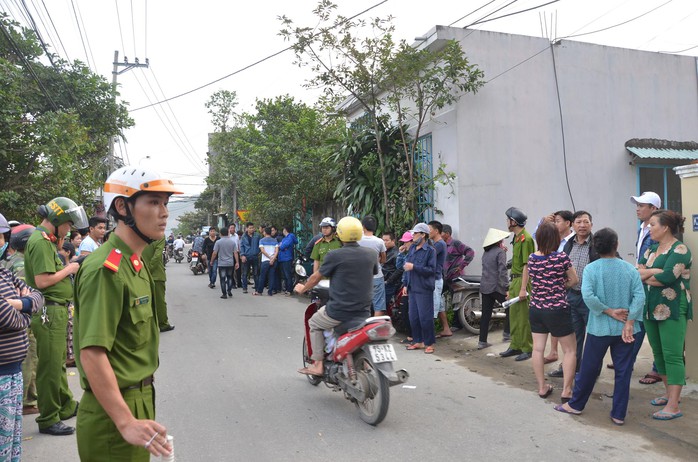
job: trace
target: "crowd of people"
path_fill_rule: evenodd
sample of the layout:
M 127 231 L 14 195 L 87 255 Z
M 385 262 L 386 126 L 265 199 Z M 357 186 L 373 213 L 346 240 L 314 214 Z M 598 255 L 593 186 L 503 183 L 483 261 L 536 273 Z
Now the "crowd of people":
M 36 226 L 0 219 L 0 399 L 4 418 L 0 434 L 0 455 L 17 461 L 21 453 L 22 414 L 36 414 L 40 433 L 67 436 L 76 430 L 63 422 L 77 416 L 78 446 L 82 460 L 90 460 L 91 455 L 113 453 L 138 461 L 170 452 L 165 428 L 154 420 L 153 374 L 158 365 L 157 334 L 174 329 L 167 318 L 163 253 L 168 196 L 177 192 L 172 182 L 151 171 L 133 168 L 116 171 L 105 184 L 105 207 L 118 225 L 108 234 L 106 217 L 87 218 L 81 205 L 60 196 L 39 207 L 40 223 Z M 584 411 L 609 349 L 615 376 L 611 421 L 622 426 L 628 409 L 631 375 L 640 346 L 647 335 L 654 357 L 653 370 L 640 379 L 643 384 L 662 380 L 666 392 L 648 403 L 662 408 L 652 415 L 655 420 L 671 420 L 683 416 L 678 404 L 685 381 L 684 348 L 687 321 L 693 318 L 690 285 L 691 251 L 679 240 L 685 219 L 677 212 L 661 209 L 660 197 L 651 191 L 630 198 L 641 224 L 636 240 L 636 264 L 625 263 L 618 255 L 618 234 L 608 227 L 592 233 L 592 214 L 586 211 L 558 211 L 541 219 L 531 235 L 526 228 L 528 216 L 515 206 L 505 212 L 507 230 L 490 228 L 482 244 L 481 325 L 488 327 L 494 305 L 510 298 L 503 338 L 511 343 L 499 356 L 532 361 L 539 397 L 548 398 L 555 388 L 546 381 L 544 365 L 558 361 L 558 348 L 562 347 L 562 362 L 547 375 L 564 379 L 557 411 L 578 416 Z M 374 268 L 369 289 L 371 314 L 384 315 L 397 298 L 407 300 L 402 311 L 408 335 L 403 341 L 407 350 L 434 354 L 437 340 L 453 336 L 442 297 L 445 287 L 464 273 L 476 251 L 453 237 L 452 227 L 437 221 L 418 223 L 400 235 L 385 230 L 379 239 L 377 218 L 369 215 L 345 225 L 344 237 L 332 217 L 322 219 L 319 232 L 304 249 L 314 265 L 314 282 L 348 266 L 337 261 L 342 256 L 372 260 Z M 198 236 L 192 245 L 206 258 L 210 288 L 215 289 L 218 276 L 222 299 L 228 299 L 238 287 L 246 294 L 253 279 L 252 296 L 294 292 L 293 264 L 298 241 L 291 227 L 260 226 L 248 223 L 238 232 L 235 225 Z M 79 404 L 68 387 L 65 368 L 77 364 L 85 395 Z M 480 329 L 478 349 L 491 348 L 486 327 Z M 336 322 L 330 310 L 317 320 L 318 329 Z M 317 375 L 322 367 L 314 364 L 300 372 Z M 512 234 L 510 271 L 505 242 Z

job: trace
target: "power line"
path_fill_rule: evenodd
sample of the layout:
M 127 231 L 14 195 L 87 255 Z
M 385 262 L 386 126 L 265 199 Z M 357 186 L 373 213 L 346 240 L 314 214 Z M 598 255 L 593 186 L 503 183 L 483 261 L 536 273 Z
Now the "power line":
M 472 25 L 477 25 L 496 20 L 501 19 L 506 17 L 523 13 L 537 9 L 557 2 L 560 0 L 552 0 L 552 1 L 522 10 L 510 13 L 493 18 L 488 19 L 479 21 Z
M 285 48 L 263 58 L 255 62 L 217 79 L 185 92 L 179 94 L 161 101 L 157 101 L 151 104 L 143 106 L 130 110 L 130 112 L 134 112 L 140 110 L 185 96 L 212 85 L 242 72 L 248 69 L 256 66 L 281 54 L 294 48 L 294 44 Z M 349 21 L 387 2 L 389 0 L 383 0 L 346 19 L 340 23 L 336 24 L 329 28 L 329 30 L 336 28 Z
M 56 27 L 52 17 L 45 4 L 44 0 L 41 0 L 45 11 L 46 11 L 48 17 L 54 30 L 55 31 L 62 49 L 63 49 L 64 54 L 69 62 L 72 62 L 63 43 L 59 33 Z
M 79 33 L 86 59 L 88 66 L 91 69 L 95 68 L 90 64 L 90 55 L 88 54 L 87 49 L 85 42 L 85 38 L 83 38 L 83 34 L 78 17 L 74 2 L 74 0 L 71 0 L 71 4 L 74 16 Z
M 517 2 L 519 0 L 513 0 L 508 3 L 498 8 L 479 19 L 474 22 L 463 27 L 465 29 L 472 26 L 477 24 L 481 21 L 495 13 L 504 9 L 513 4 Z
M 145 52 L 145 56 L 147 59 L 148 55 L 148 36 L 147 32 L 148 32 L 147 28 L 148 22 L 148 2 L 149 1 L 145 0 L 144 5 L 144 32 Z
M 120 37 L 122 49 L 122 53 L 126 54 L 126 52 L 123 35 L 122 27 L 120 17 L 120 13 L 118 5 L 118 0 L 115 0 L 115 3 L 117 18 L 118 25 Z
M 697 9 L 685 16 L 678 21 L 674 23 L 669 27 L 656 34 L 656 35 L 649 40 L 645 42 L 641 45 L 637 47 L 638 49 L 642 48 L 653 41 L 658 37 L 668 31 L 672 29 L 685 20 L 691 16 L 698 12 L 698 9 Z
M 133 39 L 134 55 L 138 56 L 136 45 L 135 26 L 134 15 L 133 0 L 131 0 L 130 3 L 131 16 L 132 26 L 132 35 Z
M 629 23 L 633 21 L 643 17 L 672 2 L 674 0 L 669 0 L 664 3 L 644 13 L 632 18 L 617 24 L 600 29 L 594 31 L 577 34 L 570 35 L 563 37 L 557 40 L 566 39 L 588 35 L 597 33 L 612 29 Z
M 492 0 L 490 1 L 474 10 L 473 10 L 460 18 L 452 22 L 447 26 L 451 27 L 454 24 L 462 20 L 478 11 L 483 8 L 495 2 L 497 0 Z
M 660 53 L 676 54 L 685 52 L 694 49 L 698 48 L 698 45 L 695 45 L 688 48 L 682 50 L 674 51 L 660 51 Z

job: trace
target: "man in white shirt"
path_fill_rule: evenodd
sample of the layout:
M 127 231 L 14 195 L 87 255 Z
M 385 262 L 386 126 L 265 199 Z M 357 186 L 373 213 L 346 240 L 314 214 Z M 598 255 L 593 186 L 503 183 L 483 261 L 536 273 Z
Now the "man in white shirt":
M 373 284 L 373 304 L 374 316 L 381 316 L 385 314 L 386 307 L 385 284 L 381 266 L 386 262 L 386 253 L 387 249 L 383 240 L 374 235 L 377 228 L 377 221 L 375 217 L 368 215 L 362 219 L 362 223 L 364 232 L 362 239 L 358 241 L 359 246 L 374 249 L 376 252 L 379 265 L 378 273 L 374 275 Z
M 107 220 L 104 218 L 95 216 L 89 219 L 89 228 L 88 235 L 82 240 L 77 252 L 76 252 L 79 257 L 83 257 L 88 255 L 95 251 L 101 244 L 106 232 L 106 226 Z

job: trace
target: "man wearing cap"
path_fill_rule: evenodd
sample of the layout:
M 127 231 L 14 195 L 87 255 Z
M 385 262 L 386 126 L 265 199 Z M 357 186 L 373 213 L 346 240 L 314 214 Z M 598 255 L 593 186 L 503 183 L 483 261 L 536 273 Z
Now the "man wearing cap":
M 148 266 L 143 264 L 142 255 L 147 246 L 164 237 L 168 216 L 169 195 L 179 193 L 172 181 L 151 170 L 132 166 L 121 168 L 110 175 L 104 186 L 104 206 L 117 224 L 107 241 L 85 260 L 77 274 L 75 282 L 75 346 L 81 387 L 85 390 L 77 419 L 77 444 L 81 461 L 122 460 L 148 462 L 151 456 L 170 455 L 171 446 L 167 441 L 167 429 L 155 420 L 155 392 L 153 386 L 153 376 L 159 364 L 159 333 L 156 288 Z
M 430 231 L 427 223 L 418 223 L 410 232 L 413 237 L 413 244 L 410 248 L 404 267 L 409 304 L 410 322 L 414 341 L 406 350 L 415 350 L 424 349 L 425 353 L 430 354 L 434 353 L 435 333 L 433 318 L 436 262 L 436 251 L 427 241 Z
M 511 278 L 508 294 L 508 298 L 519 296 L 520 300 L 509 307 L 510 329 L 511 342 L 509 348 L 503 352 L 499 353 L 502 357 L 516 356 L 515 361 L 521 361 L 530 359 L 533 346 L 531 329 L 529 319 L 529 301 L 525 293 L 529 287 L 522 287 L 522 275 L 530 254 L 535 251 L 535 245 L 531 236 L 524 228 L 528 217 L 519 208 L 511 207 L 506 211 L 508 230 L 514 233 Z
M 657 193 L 649 191 L 643 193 L 639 196 L 631 196 L 630 201 L 636 205 L 636 211 L 637 219 L 641 221 L 636 243 L 636 267 L 639 260 L 649 248 L 652 245 L 658 243 L 651 239 L 649 231 L 649 220 L 654 212 L 661 207 L 661 199 Z M 638 381 L 642 384 L 652 384 L 662 381 L 653 362 L 652 370 Z M 640 331 L 636 336 L 634 344 L 634 357 L 636 357 L 643 343 L 645 336 L 644 324 L 639 321 Z
M 73 299 L 73 288 L 70 277 L 77 272 L 80 264 L 73 262 L 64 266 L 58 255 L 57 247 L 73 226 L 79 229 L 87 227 L 88 221 L 83 208 L 70 199 L 63 197 L 57 197 L 37 209 L 43 220 L 28 239 L 25 251 L 25 267 L 26 281 L 28 285 L 42 292 L 45 298 L 45 304 L 41 311 L 33 315 L 31 328 L 36 338 L 38 360 L 36 381 L 40 416 L 36 419 L 40 433 L 55 435 L 69 435 L 75 431 L 74 427 L 65 425 L 62 421 L 74 417 L 78 410 L 78 404 L 68 386 L 66 370 L 67 345 L 66 340 L 69 314 L 67 310 Z

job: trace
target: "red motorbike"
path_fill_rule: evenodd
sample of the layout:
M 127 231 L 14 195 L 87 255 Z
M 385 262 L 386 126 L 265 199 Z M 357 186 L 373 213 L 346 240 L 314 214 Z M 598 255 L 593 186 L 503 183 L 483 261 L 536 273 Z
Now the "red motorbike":
M 396 333 L 388 316 L 360 318 L 344 322 L 330 331 L 325 331 L 324 373 L 323 377 L 307 375 L 308 381 L 315 386 L 322 382 L 335 391 L 342 390 L 346 399 L 356 404 L 362 420 L 371 425 L 378 425 L 387 415 L 389 404 L 389 387 L 406 382 L 410 375 L 403 369 L 395 371 L 392 364 L 397 359 L 393 345 L 387 342 Z M 317 310 L 326 303 L 329 297 L 329 281 L 323 281 L 310 292 L 311 302 L 305 312 L 305 337 L 303 341 L 303 363 L 305 368 L 311 364 L 311 354 L 308 321 Z

